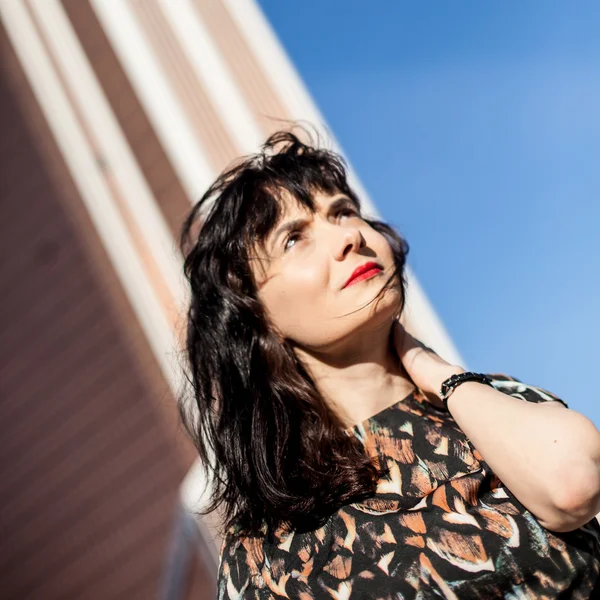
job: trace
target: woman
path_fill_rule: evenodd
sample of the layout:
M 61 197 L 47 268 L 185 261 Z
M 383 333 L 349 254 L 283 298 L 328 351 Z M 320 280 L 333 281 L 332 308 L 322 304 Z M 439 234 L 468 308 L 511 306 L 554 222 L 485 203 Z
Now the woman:
M 184 224 L 182 236 L 186 275 L 192 287 L 186 348 L 195 405 L 180 401 L 181 416 L 215 485 L 208 511 L 223 510 L 223 539 L 218 581 L 219 599 L 248 598 L 456 598 L 588 598 L 600 591 L 600 527 L 594 516 L 600 509 L 600 434 L 592 423 L 550 392 L 505 375 L 479 376 L 453 386 L 444 402 L 441 388 L 465 369 L 448 363 L 409 334 L 400 323 L 405 301 L 407 243 L 389 226 L 362 213 L 359 199 L 347 183 L 344 159 L 287 132 L 270 136 L 260 152 L 224 172 L 196 205 Z

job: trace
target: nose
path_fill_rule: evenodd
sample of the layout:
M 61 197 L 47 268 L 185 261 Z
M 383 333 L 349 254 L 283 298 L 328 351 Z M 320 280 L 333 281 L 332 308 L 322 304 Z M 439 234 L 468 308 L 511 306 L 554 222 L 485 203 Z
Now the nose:
M 355 227 L 345 227 L 343 231 L 341 238 L 342 239 L 337 241 L 334 250 L 334 258 L 339 261 L 344 260 L 347 255 L 353 251 L 357 251 L 364 246 L 365 241 L 359 229 Z

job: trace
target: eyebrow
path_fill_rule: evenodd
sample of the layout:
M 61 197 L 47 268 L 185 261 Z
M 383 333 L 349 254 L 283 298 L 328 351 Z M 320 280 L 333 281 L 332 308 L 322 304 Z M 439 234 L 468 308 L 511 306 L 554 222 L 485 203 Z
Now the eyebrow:
M 307 218 L 298 218 L 285 223 L 278 228 L 271 239 L 270 247 L 272 247 L 279 238 L 282 233 L 288 232 L 301 227 L 305 224 Z M 349 204 L 356 208 L 354 202 L 349 197 L 344 195 L 331 202 L 328 208 L 328 214 L 331 214 L 337 211 L 341 207 Z

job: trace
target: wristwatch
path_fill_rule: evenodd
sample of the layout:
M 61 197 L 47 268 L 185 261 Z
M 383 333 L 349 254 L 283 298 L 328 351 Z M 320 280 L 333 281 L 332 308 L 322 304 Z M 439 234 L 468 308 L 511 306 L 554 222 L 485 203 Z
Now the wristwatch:
M 472 372 L 462 372 L 464 373 L 455 374 L 444 381 L 441 386 L 440 397 L 447 410 L 447 402 L 449 397 L 457 386 L 467 381 L 474 381 L 486 384 L 493 387 L 491 379 L 487 376 L 485 374 Z

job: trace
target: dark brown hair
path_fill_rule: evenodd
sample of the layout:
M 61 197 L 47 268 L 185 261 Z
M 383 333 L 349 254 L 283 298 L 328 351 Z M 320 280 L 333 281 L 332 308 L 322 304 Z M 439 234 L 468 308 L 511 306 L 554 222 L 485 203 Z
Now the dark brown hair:
M 193 441 L 212 484 L 209 504 L 201 515 L 222 507 L 224 532 L 232 527 L 246 535 L 261 535 L 282 525 L 301 532 L 320 527 L 340 506 L 372 496 L 385 469 L 368 458 L 360 441 L 346 433 L 338 416 L 330 409 L 288 342 L 284 342 L 273 332 L 258 296 L 250 265 L 252 247 L 263 242 L 281 217 L 283 189 L 303 206 L 314 212 L 313 193 L 346 194 L 360 211 L 360 200 L 347 183 L 346 164 L 340 154 L 301 141 L 292 131 L 280 131 L 270 136 L 258 152 L 223 172 L 200 199 L 184 222 L 180 242 L 185 261 L 184 270 L 191 294 L 187 315 L 186 374 L 191 389 L 179 399 L 180 416 Z M 393 285 L 402 285 L 401 313 L 404 307 L 406 284 L 404 273 L 408 244 L 390 226 L 380 221 L 362 217 L 370 226 L 385 236 L 392 248 L 396 269 L 379 294 Z

